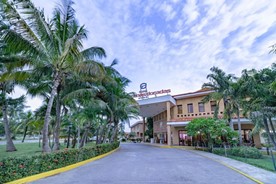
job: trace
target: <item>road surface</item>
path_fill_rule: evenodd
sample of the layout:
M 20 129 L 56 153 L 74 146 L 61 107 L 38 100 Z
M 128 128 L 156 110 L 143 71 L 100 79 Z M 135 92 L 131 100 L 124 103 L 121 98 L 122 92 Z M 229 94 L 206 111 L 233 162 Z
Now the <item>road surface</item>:
M 104 158 L 69 171 L 33 182 L 35 184 L 48 184 L 52 183 L 59 184 L 83 184 L 87 183 L 100 184 L 104 183 L 127 184 L 179 184 L 195 184 L 199 183 L 226 184 L 243 184 L 256 183 L 242 175 L 214 161 L 188 151 L 176 149 L 162 148 L 152 146 L 138 143 L 124 143 L 126 144 L 121 144 L 120 149 L 114 153 Z

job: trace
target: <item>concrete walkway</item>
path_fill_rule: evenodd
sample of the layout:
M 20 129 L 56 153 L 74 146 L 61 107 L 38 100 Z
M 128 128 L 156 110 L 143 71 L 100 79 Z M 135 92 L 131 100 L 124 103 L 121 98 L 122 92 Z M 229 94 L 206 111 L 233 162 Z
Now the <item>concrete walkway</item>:
M 173 146 L 172 148 L 180 149 L 184 150 L 189 151 L 202 156 L 218 162 L 227 166 L 229 166 L 245 174 L 262 182 L 268 184 L 275 184 L 276 182 L 276 171 L 275 173 L 256 167 L 239 161 L 221 156 L 206 152 L 202 151 L 195 150 L 179 146 Z M 170 147 L 169 146 L 157 144 L 152 144 L 144 143 L 144 144 L 166 148 Z

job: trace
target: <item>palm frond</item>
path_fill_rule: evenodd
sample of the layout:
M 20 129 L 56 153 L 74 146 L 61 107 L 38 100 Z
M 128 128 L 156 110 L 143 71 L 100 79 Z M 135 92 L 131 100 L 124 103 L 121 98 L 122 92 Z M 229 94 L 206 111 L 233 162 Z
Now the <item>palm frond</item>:
M 90 48 L 83 50 L 81 53 L 86 60 L 95 60 L 97 58 L 101 58 L 99 59 L 106 57 L 106 54 L 104 49 L 100 47 L 90 47 Z
M 75 99 L 90 98 L 94 98 L 96 96 L 96 92 L 98 92 L 94 89 L 90 89 L 92 88 L 88 89 L 79 89 L 67 94 L 67 95 L 64 96 L 62 100 L 66 102 L 70 101 L 71 99 Z
M 18 11 L 21 9 L 23 13 L 25 9 L 30 7 L 29 5 L 30 1 L 20 1 L 16 0 L 12 2 L 5 0 L 1 0 L 3 4 L 2 8 L 0 13 L 4 14 L 4 20 L 8 20 L 10 24 L 10 28 L 4 30 L 3 35 L 8 44 L 7 46 L 12 49 L 10 50 L 16 49 L 15 51 L 23 51 L 27 52 L 36 51 L 40 51 L 39 54 L 45 54 L 47 53 L 42 53 L 44 47 L 41 43 L 37 33 L 35 32 L 27 21 L 28 21 L 28 17 L 27 17 L 23 15 Z M 25 43 L 25 44 L 18 44 L 22 42 Z M 24 46 L 26 43 L 26 47 L 25 49 Z M 28 42 L 30 43 L 28 45 L 27 42 Z M 12 38 L 15 37 L 14 39 Z M 33 47 L 30 46 L 32 45 Z

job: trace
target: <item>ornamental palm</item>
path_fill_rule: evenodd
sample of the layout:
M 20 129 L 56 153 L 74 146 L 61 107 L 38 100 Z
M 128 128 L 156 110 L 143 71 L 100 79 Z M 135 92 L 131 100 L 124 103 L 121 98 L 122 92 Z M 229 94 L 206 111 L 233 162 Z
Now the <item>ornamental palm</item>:
M 255 126 L 255 130 L 260 128 L 264 128 L 267 133 L 269 138 L 275 147 L 276 149 L 276 137 L 275 126 L 272 121 L 272 118 L 276 116 L 276 110 L 275 112 L 276 102 L 276 95 L 269 87 L 275 79 L 276 74 L 276 70 L 272 67 L 273 68 L 266 68 L 259 71 L 253 70 L 250 71 L 244 70 L 241 78 L 245 81 L 244 88 L 248 90 L 245 93 L 248 98 L 246 106 L 244 106 L 244 110 L 251 112 L 251 118 Z
M 15 0 L 11 1 L 7 0 L 1 0 L 1 15 L 3 15 L 5 21 L 8 21 L 11 27 L 2 34 L 2 38 L 7 45 L 7 48 L 10 53 L 15 53 L 22 57 L 27 57 L 32 63 L 32 68 L 48 67 L 51 68 L 51 90 L 48 92 L 49 98 L 45 115 L 43 131 L 43 152 L 50 152 L 51 150 L 48 143 L 48 129 L 53 102 L 56 95 L 58 86 L 60 85 L 64 77 L 71 71 L 77 68 L 79 73 L 82 69 L 89 74 L 90 70 L 82 67 L 75 67 L 81 62 L 85 60 L 90 60 L 96 57 L 100 58 L 105 56 L 105 53 L 103 49 L 98 47 L 92 47 L 82 51 L 82 41 L 87 38 L 87 32 L 83 25 L 80 27 L 75 17 L 75 10 L 72 8 L 73 2 L 72 0 L 63 0 L 61 4 L 54 10 L 53 17 L 50 21 L 46 21 L 43 11 L 36 8 L 30 0 Z
M 213 99 L 219 102 L 220 100 L 224 100 L 223 101 L 225 112 L 227 114 L 228 122 L 230 126 L 230 127 L 233 131 L 233 124 L 231 120 L 231 112 L 230 105 L 228 101 L 229 97 L 229 92 L 231 80 L 235 77 L 231 74 L 227 74 L 223 71 L 220 69 L 216 67 L 213 67 L 210 69 L 212 73 L 206 76 L 208 80 L 209 78 L 210 82 L 206 83 L 203 84 L 202 88 L 208 88 L 214 90 L 215 92 L 210 94 L 206 99 Z M 216 110 L 216 114 L 213 116 L 217 117 L 218 110 Z M 218 105 L 217 103 L 217 107 L 218 109 Z

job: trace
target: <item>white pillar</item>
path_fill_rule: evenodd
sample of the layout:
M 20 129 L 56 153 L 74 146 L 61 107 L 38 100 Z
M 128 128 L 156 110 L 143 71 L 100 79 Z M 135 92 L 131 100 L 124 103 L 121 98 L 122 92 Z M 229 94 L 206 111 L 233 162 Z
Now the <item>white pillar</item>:
M 167 125 L 167 142 L 168 146 L 171 146 L 171 125 Z
M 167 122 L 170 121 L 171 117 L 170 116 L 170 102 L 166 102 L 167 118 Z
M 145 142 L 145 125 L 146 121 L 145 123 L 145 117 L 143 117 L 143 142 Z

